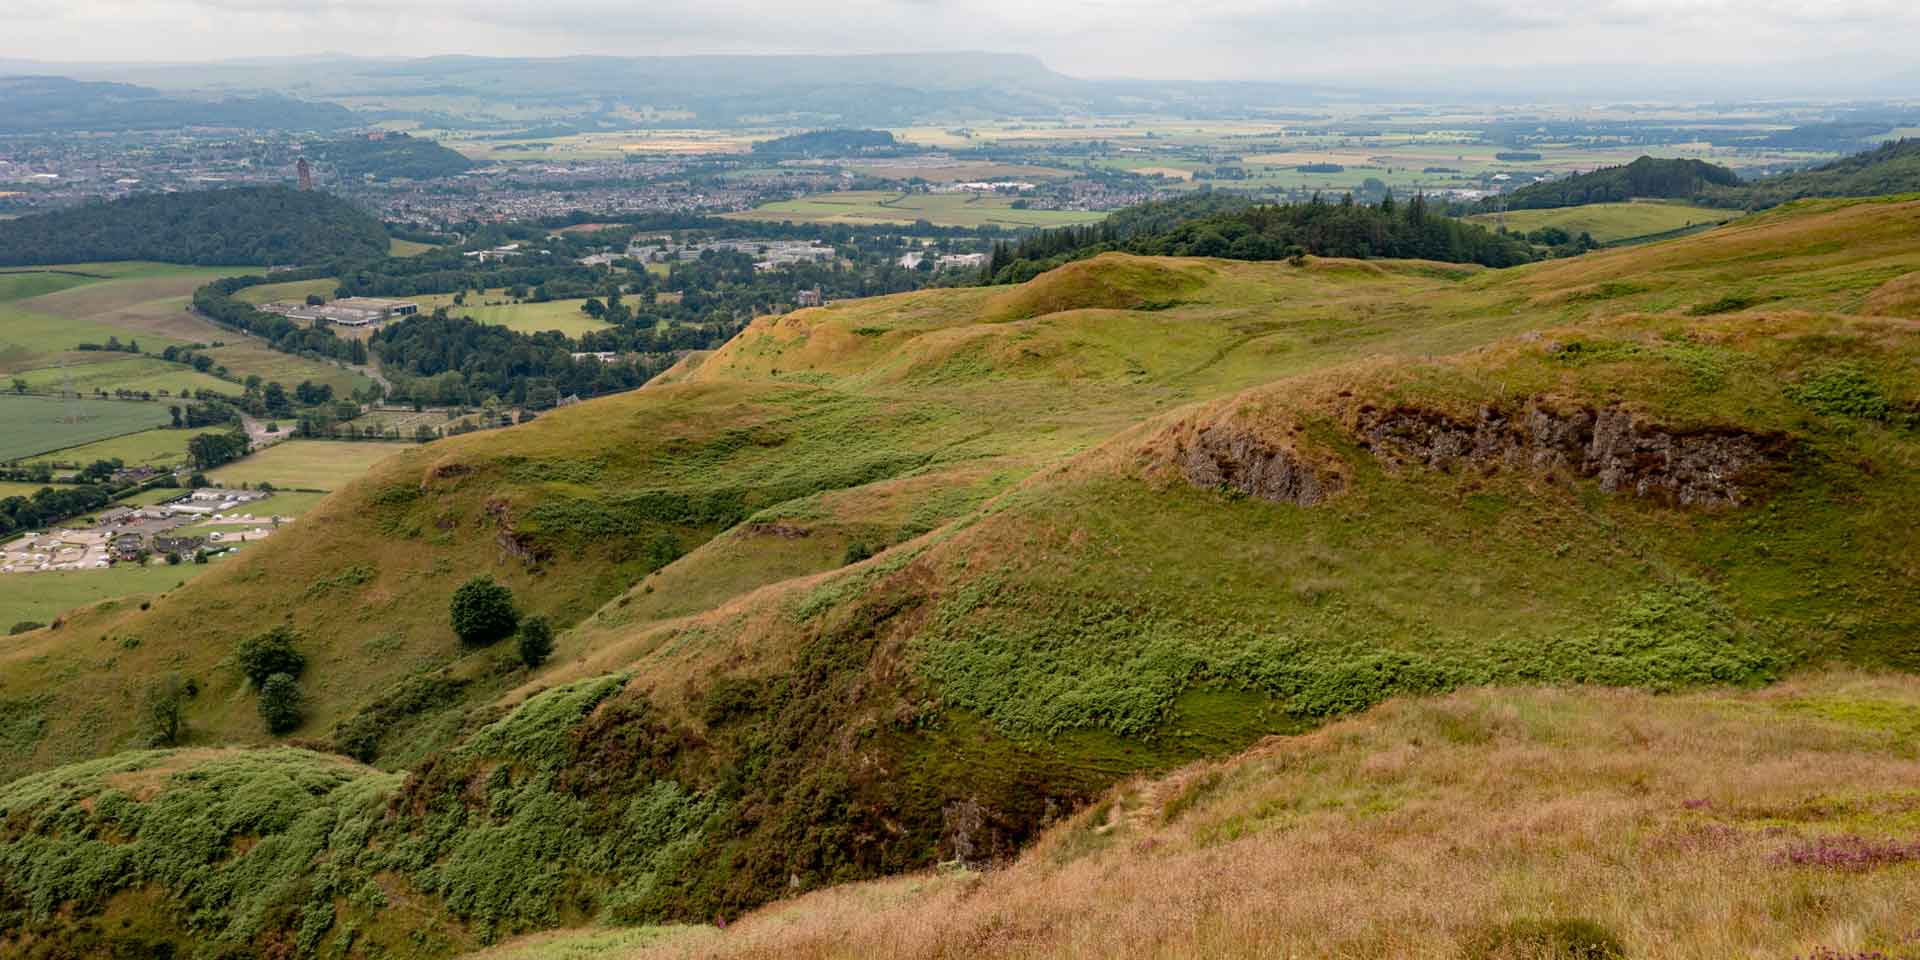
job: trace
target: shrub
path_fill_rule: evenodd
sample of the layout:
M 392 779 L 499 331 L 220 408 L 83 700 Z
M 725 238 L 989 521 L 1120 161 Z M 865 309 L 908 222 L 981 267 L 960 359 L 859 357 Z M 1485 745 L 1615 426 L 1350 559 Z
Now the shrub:
M 1600 924 L 1581 918 L 1557 918 L 1520 920 L 1488 928 L 1467 942 L 1464 954 L 1471 960 L 1520 960 L 1524 958 L 1555 958 L 1559 960 L 1610 960 L 1626 956 L 1625 948 L 1613 934 Z
M 28 620 L 16 622 L 8 631 L 8 635 L 15 635 L 25 633 L 45 627 L 47 624 L 35 621 Z
M 553 646 L 551 625 L 544 616 L 532 616 L 520 624 L 519 631 L 518 651 L 521 660 L 528 669 L 534 669 L 540 666 L 551 654 Z
M 296 728 L 302 720 L 301 705 L 301 693 L 294 677 L 285 673 L 275 673 L 267 678 L 262 686 L 258 709 L 270 733 L 281 734 Z
M 873 556 L 873 550 L 863 541 L 855 541 L 848 545 L 843 556 L 842 565 L 849 565 L 863 561 Z
M 177 673 L 168 673 L 152 681 L 147 688 L 142 705 L 142 719 L 152 744 L 156 746 L 173 746 L 179 742 L 185 730 L 184 717 L 185 701 L 192 695 L 194 688 Z
M 1791 399 L 1823 415 L 1836 415 L 1872 420 L 1886 420 L 1890 410 L 1888 399 L 1873 380 L 1854 364 L 1835 364 L 1807 378 L 1787 390 Z
M 242 642 L 236 653 L 236 659 L 243 674 L 257 686 L 262 688 L 270 676 L 284 674 L 297 679 L 302 673 L 306 664 L 305 657 L 294 647 L 300 636 L 292 628 L 282 625 Z
M 512 635 L 519 622 L 519 615 L 513 604 L 513 597 L 510 589 L 495 582 L 490 575 L 471 578 L 454 592 L 450 608 L 451 626 L 462 642 L 471 645 L 488 645 Z

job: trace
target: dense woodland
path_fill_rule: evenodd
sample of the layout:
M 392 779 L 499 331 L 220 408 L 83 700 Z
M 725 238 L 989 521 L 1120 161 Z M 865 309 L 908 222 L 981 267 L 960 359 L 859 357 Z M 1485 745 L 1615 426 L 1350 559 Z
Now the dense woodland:
M 1736 188 L 1708 188 L 1695 199 L 1706 204 L 1731 208 L 1764 209 L 1802 198 L 1870 196 L 1920 192 L 1920 139 L 1902 139 L 1810 169 L 1755 180 Z
M 1499 198 L 1482 201 L 1477 210 L 1554 208 L 1646 198 L 1683 200 L 1730 209 L 1763 210 L 1798 198 L 1872 196 L 1920 191 L 1920 139 L 1903 139 L 1802 171 L 1745 181 L 1729 169 L 1697 160 L 1639 158 L 1631 163 L 1524 187 Z
M 148 260 L 187 264 L 304 264 L 385 257 L 389 240 L 379 220 L 329 193 L 274 187 L 243 187 L 210 191 L 144 195 L 0 221 L 0 266 L 131 260 Z
M 1242 260 L 1272 260 L 1304 255 L 1364 258 L 1379 257 L 1424 259 L 1502 267 L 1531 261 L 1535 255 L 1527 242 L 1439 214 L 1421 196 L 1399 203 L 1390 197 L 1377 204 L 1356 203 L 1350 196 L 1329 203 L 1317 197 L 1306 204 L 1240 205 L 1230 200 L 1212 200 L 1220 209 L 1193 214 L 1195 207 L 1148 205 L 1155 208 L 1087 227 L 1046 231 L 1015 244 L 997 246 L 986 273 L 992 283 L 1019 283 L 1061 264 L 1115 250 L 1144 255 L 1219 257 Z
M 387 133 L 378 135 L 360 135 L 334 140 L 312 142 L 306 145 L 306 157 L 325 173 L 335 178 L 384 180 L 396 178 L 425 179 L 457 175 L 475 167 L 475 162 L 433 140 L 412 137 L 402 133 Z
M 1481 209 L 1493 210 L 1502 206 L 1510 210 L 1555 208 L 1607 202 L 1621 202 L 1638 198 L 1691 199 L 1710 187 L 1737 188 L 1741 183 L 1739 176 L 1727 168 L 1695 159 L 1659 159 L 1643 156 L 1627 164 L 1603 168 L 1587 173 L 1523 187 L 1501 197 L 1483 201 Z
M 898 142 L 890 132 L 883 130 L 851 129 L 831 129 L 805 132 L 752 143 L 752 151 L 756 157 L 777 158 L 841 157 L 855 155 L 893 155 L 905 152 L 912 152 L 916 149 Z

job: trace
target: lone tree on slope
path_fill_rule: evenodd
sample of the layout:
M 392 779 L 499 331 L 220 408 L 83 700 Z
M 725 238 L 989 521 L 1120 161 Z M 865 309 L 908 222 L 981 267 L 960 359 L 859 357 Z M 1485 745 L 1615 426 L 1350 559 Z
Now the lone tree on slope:
M 482 575 L 470 579 L 455 591 L 450 606 L 450 625 L 463 643 L 475 646 L 489 645 L 513 634 L 519 622 L 519 614 L 514 605 L 510 589 L 495 582 L 491 576 Z

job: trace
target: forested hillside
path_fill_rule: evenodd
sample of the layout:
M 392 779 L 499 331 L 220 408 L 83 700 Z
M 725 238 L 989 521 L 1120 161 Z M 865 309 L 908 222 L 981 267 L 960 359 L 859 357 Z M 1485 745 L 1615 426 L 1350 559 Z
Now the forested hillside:
M 1642 157 L 1632 163 L 1523 187 L 1501 197 L 1484 200 L 1475 208 L 1481 211 L 1543 209 L 1636 199 L 1679 199 L 1722 208 L 1760 210 L 1798 199 L 1822 197 L 1861 197 L 1920 192 L 1920 140 L 1905 139 L 1804 170 L 1746 181 L 1727 168 L 1697 160 Z
M 1644 198 L 1683 199 L 1696 197 L 1710 187 L 1737 188 L 1742 182 L 1732 170 L 1708 162 L 1690 159 L 1659 159 L 1643 156 L 1628 164 L 1604 168 L 1562 179 L 1529 185 L 1482 203 L 1483 209 L 1492 210 L 1502 205 L 1509 210 L 1552 208 Z
M 199 192 L 142 195 L 109 202 L 0 221 L 0 266 L 136 260 L 208 265 L 246 264 L 251 265 L 305 264 L 386 257 L 389 240 L 379 219 L 325 192 L 273 187 L 243 187 Z
M 465 156 L 430 139 L 412 137 L 404 133 L 392 132 L 309 143 L 306 147 L 307 158 L 315 164 L 323 175 L 341 179 L 426 179 L 457 175 L 477 165 Z
M 1258 205 L 1228 194 L 1204 195 L 1125 210 L 1100 224 L 1047 231 L 1013 244 L 996 245 L 985 274 L 995 283 L 1019 283 L 1060 265 L 1115 250 L 1142 255 L 1213 257 L 1261 262 L 1308 255 L 1333 257 L 1422 259 L 1500 267 L 1528 262 L 1535 257 L 1527 242 L 1440 214 L 1418 196 L 1401 203 L 1389 198 L 1377 205 L 1356 203 L 1349 195 L 1336 202 L 1314 201 L 1298 204 Z
M 1872 196 L 1920 192 L 1920 139 L 1905 139 L 1886 143 L 1877 148 L 1809 169 L 1751 181 L 1737 188 L 1708 188 L 1699 195 L 1700 202 L 1721 206 L 1763 209 L 1802 198 Z

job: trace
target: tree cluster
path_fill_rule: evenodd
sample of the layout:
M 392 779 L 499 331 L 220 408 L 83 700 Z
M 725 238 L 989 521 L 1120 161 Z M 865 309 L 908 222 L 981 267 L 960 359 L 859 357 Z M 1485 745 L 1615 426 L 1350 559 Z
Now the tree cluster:
M 0 221 L 0 266 L 131 260 L 195 264 L 251 264 L 310 263 L 385 256 L 389 241 L 379 220 L 338 198 L 319 191 L 298 191 L 281 187 L 244 187 L 206 191 L 141 195 Z

